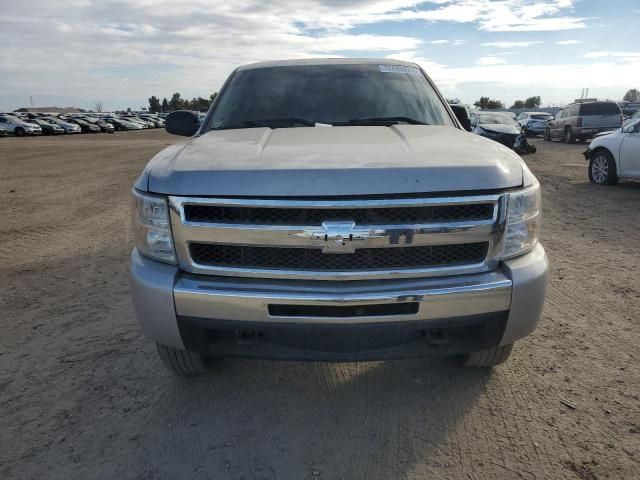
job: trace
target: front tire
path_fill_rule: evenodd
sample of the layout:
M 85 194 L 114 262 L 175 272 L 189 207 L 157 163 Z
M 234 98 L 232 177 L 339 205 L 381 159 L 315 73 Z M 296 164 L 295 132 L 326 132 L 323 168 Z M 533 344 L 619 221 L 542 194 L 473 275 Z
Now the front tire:
M 565 131 L 564 141 L 568 144 L 571 144 L 575 142 L 575 138 L 574 136 L 571 128 L 567 128 Z
M 617 170 L 615 162 L 611 153 L 602 149 L 600 150 L 596 150 L 592 155 L 589 164 L 589 179 L 592 183 L 600 185 L 606 185 L 610 186 L 615 185 L 618 181 Z
M 509 357 L 513 348 L 513 343 L 471 353 L 465 358 L 463 363 L 465 367 L 486 368 L 496 366 L 505 362 Z
M 185 377 L 192 377 L 205 374 L 208 370 L 210 359 L 203 355 L 185 350 L 180 350 L 157 343 L 156 345 L 159 356 L 166 368 L 175 374 Z
M 547 128 L 545 128 L 543 135 L 544 142 L 545 141 L 551 141 L 550 130 Z
M 14 131 L 15 136 L 20 137 L 22 137 L 26 135 L 26 131 L 21 127 L 16 127 Z

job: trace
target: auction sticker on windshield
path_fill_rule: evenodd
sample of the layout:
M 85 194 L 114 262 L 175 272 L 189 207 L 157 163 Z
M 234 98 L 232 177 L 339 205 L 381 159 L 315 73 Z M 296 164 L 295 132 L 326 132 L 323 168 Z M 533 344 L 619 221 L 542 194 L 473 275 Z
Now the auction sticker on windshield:
M 379 64 L 379 68 L 382 73 L 404 73 L 414 75 L 420 75 L 421 73 L 420 69 L 416 67 L 401 65 L 383 64 Z

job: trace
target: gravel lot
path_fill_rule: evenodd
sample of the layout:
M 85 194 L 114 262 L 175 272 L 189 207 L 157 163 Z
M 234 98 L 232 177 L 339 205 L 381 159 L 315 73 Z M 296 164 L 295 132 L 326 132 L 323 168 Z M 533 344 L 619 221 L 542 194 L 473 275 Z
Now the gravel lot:
M 544 186 L 543 242 L 552 261 L 552 278 L 543 323 L 534 335 L 516 345 L 510 362 L 491 372 L 464 369 L 447 360 L 407 361 L 343 364 L 224 360 L 208 377 L 187 382 L 174 377 L 163 369 L 153 346 L 137 329 L 128 293 L 127 272 L 132 240 L 129 228 L 129 191 L 136 176 L 153 153 L 181 139 L 158 130 L 110 135 L 0 139 L 0 259 L 0 479 L 426 479 L 637 479 L 640 471 L 640 361 L 638 357 L 640 301 L 640 183 L 622 182 L 618 187 L 598 187 L 588 184 L 582 146 L 536 141 L 540 152 L 525 158 Z M 562 403 L 563 399 L 576 404 L 575 411 Z

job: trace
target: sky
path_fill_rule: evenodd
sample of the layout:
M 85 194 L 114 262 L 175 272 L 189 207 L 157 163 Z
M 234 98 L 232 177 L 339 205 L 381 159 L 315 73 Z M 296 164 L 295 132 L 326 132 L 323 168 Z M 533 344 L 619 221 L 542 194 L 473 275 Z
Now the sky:
M 561 105 L 580 97 L 583 88 L 589 88 L 589 97 L 620 99 L 629 88 L 640 88 L 640 0 L 385 0 L 226 0 L 31 0 L 27 2 L 3 1 L 0 10 L 0 111 L 29 105 L 31 96 L 35 106 L 75 106 L 89 108 L 102 101 L 105 110 L 147 106 L 149 96 L 168 97 L 179 91 L 183 97 L 207 96 L 218 89 L 236 66 L 263 60 L 316 57 L 388 57 L 413 61 L 421 65 L 447 97 L 472 103 L 481 96 L 496 98 L 510 105 L 514 100 L 540 94 L 544 105 Z

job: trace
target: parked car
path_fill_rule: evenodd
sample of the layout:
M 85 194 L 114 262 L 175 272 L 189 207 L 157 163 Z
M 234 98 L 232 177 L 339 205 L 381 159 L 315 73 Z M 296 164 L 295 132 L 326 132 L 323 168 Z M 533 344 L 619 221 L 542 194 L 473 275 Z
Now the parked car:
M 35 117 L 30 120 L 30 122 L 34 123 L 40 126 L 42 130 L 43 135 L 53 135 L 64 134 L 64 129 L 60 126 L 56 124 L 50 122 L 44 119 Z
M 195 112 L 174 112 L 166 119 L 167 132 L 191 137 L 156 154 L 134 184 L 132 217 L 135 242 L 130 271 L 132 300 L 143 331 L 156 342 L 159 355 L 168 368 L 181 375 L 201 374 L 216 357 L 238 356 L 348 361 L 440 355 L 462 356 L 468 366 L 489 367 L 506 361 L 514 342 L 533 332 L 540 318 L 545 298 L 549 262 L 538 240 L 541 202 L 539 182 L 515 152 L 487 139 L 466 132 L 423 69 L 413 63 L 377 58 L 267 62 L 236 68 L 203 123 Z
M 30 122 L 30 121 L 8 114 L 0 114 L 0 126 L 6 129 L 6 131 L 12 133 L 16 136 L 20 137 L 28 135 L 42 135 L 42 130 L 39 125 Z
M 148 121 L 154 124 L 156 128 L 164 128 L 165 124 L 164 120 L 158 117 L 153 115 L 148 114 L 146 115 L 140 115 L 140 118 L 146 121 Z
M 589 163 L 588 170 L 589 178 L 591 182 L 602 185 L 614 185 L 618 182 L 619 178 L 640 179 L 640 118 L 630 124 L 606 135 L 599 136 L 592 141 L 584 154 Z
M 115 129 L 113 125 L 110 123 L 102 119 L 90 118 L 88 118 L 87 121 L 91 122 L 99 126 L 100 127 L 102 132 L 110 133 L 110 134 L 114 133 Z
M 601 132 L 614 130 L 622 127 L 622 113 L 617 103 L 610 101 L 592 101 L 594 102 L 573 103 L 558 111 L 553 119 L 548 122 L 544 132 L 544 139 L 548 141 L 556 139 L 561 139 L 568 143 L 572 143 L 577 140 L 584 141 Z
M 64 121 L 78 125 L 83 133 L 100 133 L 101 130 L 99 126 L 79 118 L 75 118 L 67 117 Z
M 516 118 L 516 120 L 521 127 L 521 132 L 528 136 L 537 135 L 543 135 L 547 121 L 554 119 L 552 115 L 544 112 L 521 112 Z
M 99 117 L 95 116 L 88 115 L 75 115 L 74 118 L 78 118 L 80 119 L 98 126 L 102 132 L 110 133 L 114 133 L 114 126 L 103 119 Z
M 449 106 L 452 110 L 462 125 L 464 129 L 468 131 L 472 131 L 472 128 L 469 115 L 469 112 L 466 106 L 461 104 L 449 104 Z
M 144 128 L 146 129 L 151 128 L 155 128 L 155 124 L 142 120 L 137 117 L 130 115 L 123 115 L 119 118 L 128 122 L 140 125 Z
M 114 129 L 117 131 L 140 130 L 144 128 L 142 125 L 124 120 L 119 118 L 111 117 L 106 117 L 105 121 L 113 125 Z
M 509 148 L 514 148 L 515 143 L 517 138 L 521 133 L 520 125 L 510 116 L 500 112 L 471 111 L 470 116 L 472 132 L 495 141 L 504 145 Z
M 72 134 L 81 133 L 81 129 L 79 125 L 65 121 L 61 120 L 60 118 L 54 117 L 48 116 L 50 117 L 43 117 L 43 119 L 49 122 L 57 125 L 63 129 L 65 134 Z

